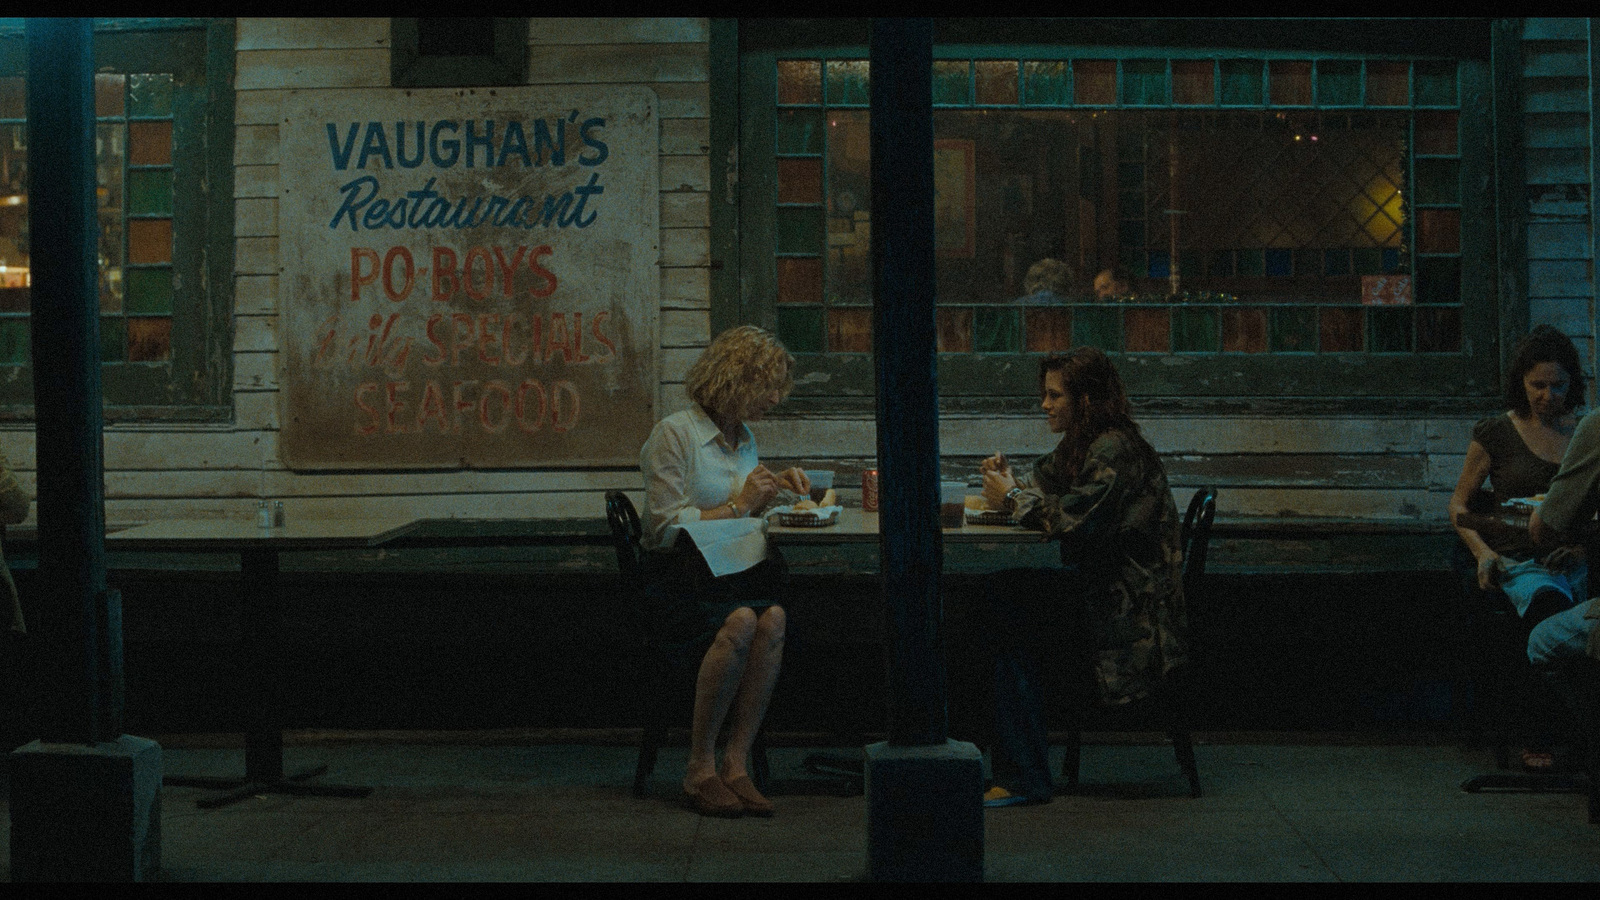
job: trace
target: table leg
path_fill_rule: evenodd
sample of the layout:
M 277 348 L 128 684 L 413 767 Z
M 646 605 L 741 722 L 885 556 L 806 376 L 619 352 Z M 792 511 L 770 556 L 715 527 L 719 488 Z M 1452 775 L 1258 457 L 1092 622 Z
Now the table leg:
M 175 778 L 163 779 L 165 784 L 198 786 L 227 790 L 228 794 L 196 801 L 199 808 L 216 808 L 254 796 L 269 793 L 305 796 L 365 797 L 373 791 L 370 787 L 304 783 L 328 771 L 325 764 L 285 777 L 283 765 L 280 652 L 283 644 L 278 552 L 268 548 L 254 548 L 241 551 L 244 661 L 247 668 L 245 774 L 243 779 Z

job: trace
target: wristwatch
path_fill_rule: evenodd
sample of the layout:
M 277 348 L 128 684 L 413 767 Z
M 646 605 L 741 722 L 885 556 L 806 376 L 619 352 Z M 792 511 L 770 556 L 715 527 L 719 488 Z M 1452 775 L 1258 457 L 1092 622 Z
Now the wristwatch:
M 1008 505 L 1011 509 L 1015 509 L 1017 503 L 1017 499 L 1023 492 L 1022 488 L 1020 486 L 1011 488 L 1006 494 L 1005 499 Z

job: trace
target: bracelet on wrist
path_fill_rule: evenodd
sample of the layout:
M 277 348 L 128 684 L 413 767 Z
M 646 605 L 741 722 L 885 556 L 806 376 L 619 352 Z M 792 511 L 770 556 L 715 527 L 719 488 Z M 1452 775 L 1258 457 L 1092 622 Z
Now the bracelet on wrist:
M 739 509 L 735 501 L 731 500 L 726 504 L 732 514 L 732 517 L 737 518 L 745 516 Z

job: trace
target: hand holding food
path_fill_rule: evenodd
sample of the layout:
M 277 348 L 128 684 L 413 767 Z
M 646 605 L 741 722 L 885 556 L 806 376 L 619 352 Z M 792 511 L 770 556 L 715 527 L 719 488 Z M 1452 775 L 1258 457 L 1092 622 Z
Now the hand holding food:
M 777 476 L 778 487 L 803 495 L 809 495 L 811 488 L 811 483 L 804 470 L 798 467 L 791 467 Z
M 1006 494 L 1017 485 L 1008 468 L 1003 471 L 989 470 L 984 473 L 983 497 L 989 508 L 998 510 L 1006 508 L 1005 501 Z
M 980 473 L 998 472 L 1009 473 L 1010 468 L 1009 463 L 1005 454 L 997 452 L 995 455 L 985 459 L 980 464 Z
M 758 464 L 750 473 L 736 500 L 739 507 L 747 512 L 762 509 L 777 495 L 779 487 L 776 477 L 764 466 Z

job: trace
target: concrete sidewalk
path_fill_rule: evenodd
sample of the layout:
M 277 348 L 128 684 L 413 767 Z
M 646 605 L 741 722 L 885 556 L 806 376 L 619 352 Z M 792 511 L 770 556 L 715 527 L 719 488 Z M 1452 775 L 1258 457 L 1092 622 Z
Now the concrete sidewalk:
M 364 800 L 268 795 L 210 811 L 195 808 L 202 788 L 163 789 L 163 880 L 178 882 L 295 881 L 856 881 L 865 871 L 865 802 L 860 796 L 840 796 L 837 784 L 806 773 L 801 762 L 815 747 L 780 746 L 772 749 L 776 817 L 723 821 L 698 817 L 678 800 L 684 749 L 664 749 L 648 798 L 629 794 L 635 754 L 617 733 L 529 734 L 506 732 L 458 734 L 293 732 L 287 735 L 287 770 L 328 763 L 327 782 L 373 786 Z M 1587 824 L 1583 795 L 1465 794 L 1459 783 L 1492 768 L 1488 752 L 1449 744 L 1363 745 L 1282 743 L 1201 743 L 1196 751 L 1205 797 L 1192 799 L 1166 745 L 1099 744 L 1084 747 L 1082 795 L 1059 796 L 1049 805 L 986 811 L 986 879 L 998 881 L 1600 881 L 1600 826 Z M 165 774 L 233 775 L 242 770 L 242 751 L 182 736 L 155 737 L 163 743 Z M 9 849 L 0 848 L 0 880 L 9 880 Z M 9 831 L 9 804 L 0 817 Z

